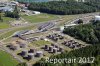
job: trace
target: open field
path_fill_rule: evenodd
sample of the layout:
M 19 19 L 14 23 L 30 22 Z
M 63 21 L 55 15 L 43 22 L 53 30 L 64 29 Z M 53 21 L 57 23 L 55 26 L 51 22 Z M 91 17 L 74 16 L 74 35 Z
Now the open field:
M 11 0 L 0 0 L 0 2 L 6 2 Z
M 3 18 L 3 22 L 9 23 L 9 21 L 11 21 L 16 20 L 14 18 L 6 17 L 3 15 L 2 18 Z
M 48 44 L 52 44 L 50 42 L 42 40 L 37 40 L 39 41 L 34 41 L 33 40 L 32 45 L 41 46 Z
M 66 23 L 67 23 L 72 20 L 77 18 L 78 17 L 80 16 L 78 15 L 62 15 L 61 17 L 62 19 L 59 25 L 57 26 L 61 26 L 65 24 Z
M 57 19 L 57 15 L 47 14 L 41 13 L 43 14 L 35 15 L 28 16 L 26 15 L 22 15 L 23 18 L 27 21 L 32 23 L 43 22 L 51 20 Z
M 29 27 L 25 27 L 17 28 L 15 29 L 2 34 L 0 34 L 0 40 L 1 40 L 10 36 L 17 31 L 29 29 L 33 29 L 35 27 L 33 26 L 27 26 Z
M 13 18 L 5 17 L 3 13 L 2 12 L 2 16 L 3 22 L 0 21 L 0 29 L 4 29 L 9 28 L 11 27 L 9 23 L 9 21 L 12 21 L 16 19 Z
M 45 22 L 50 20 L 57 19 L 57 15 L 45 14 L 40 14 L 38 15 L 34 15 L 30 16 L 22 15 L 21 18 L 22 16 L 25 20 L 26 21 L 33 23 L 41 22 Z M 5 18 L 4 13 L 1 13 L 3 20 L 3 22 L 0 21 L 0 29 L 4 29 L 12 27 L 11 26 L 9 22 L 16 20 L 14 18 L 6 17 Z
M 11 26 L 9 24 L 5 23 L 0 23 L 0 29 L 10 28 L 9 27 Z
M 5 52 L 0 50 L 0 66 L 15 66 L 19 63 L 14 59 L 13 58 L 10 54 L 9 54 Z

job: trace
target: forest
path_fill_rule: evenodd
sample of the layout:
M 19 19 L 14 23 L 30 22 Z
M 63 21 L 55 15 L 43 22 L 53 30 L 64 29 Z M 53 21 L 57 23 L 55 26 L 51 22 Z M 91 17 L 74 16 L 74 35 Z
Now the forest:
M 69 1 L 52 1 L 48 2 L 40 2 L 36 3 L 36 2 L 31 3 L 28 7 L 28 9 L 42 12 L 54 14 L 64 15 L 77 14 L 88 13 L 100 11 L 100 2 L 83 2 Z
M 88 24 L 83 24 L 73 27 L 71 27 L 64 29 L 63 33 L 64 33 L 76 38 L 77 39 L 79 39 L 91 44 L 96 44 L 100 43 L 100 21 L 95 21 L 97 22 L 92 22 Z
M 56 59 L 68 58 L 73 58 L 86 57 L 86 58 L 89 57 L 94 57 L 95 59 L 93 63 L 86 63 L 88 62 L 84 63 L 59 63 L 53 64 L 55 63 L 49 63 L 43 62 L 43 61 L 47 60 L 42 58 L 40 61 L 33 65 L 34 66 L 100 66 L 100 62 L 99 64 L 100 60 L 100 44 L 94 44 L 96 45 L 92 45 L 79 49 L 78 49 L 68 52 L 67 51 L 63 53 L 58 55 L 54 55 L 49 58 L 53 59 L 58 58 Z M 83 61 L 85 61 L 84 59 Z M 82 60 L 81 59 L 81 61 L 82 61 Z M 41 63 L 41 61 L 42 61 L 42 62 Z

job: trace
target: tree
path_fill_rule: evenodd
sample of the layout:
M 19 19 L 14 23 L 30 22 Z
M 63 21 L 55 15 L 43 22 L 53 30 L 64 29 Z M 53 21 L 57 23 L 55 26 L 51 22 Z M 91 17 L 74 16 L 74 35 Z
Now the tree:
M 25 62 L 24 63 L 20 63 L 16 66 L 28 66 Z
M 77 23 L 80 24 L 84 23 L 83 22 L 82 18 L 81 20 L 80 18 Z
M 0 21 L 3 22 L 3 20 L 0 12 Z
M 13 10 L 14 18 L 19 18 L 19 13 L 17 5 L 16 4 L 14 11 Z
M 81 24 L 77 26 L 76 26 L 73 28 L 65 28 L 63 32 L 64 33 L 69 35 L 78 39 L 80 39 L 88 43 L 95 44 L 96 44 L 100 43 L 100 22 L 91 22 L 93 23 L 85 24 Z M 81 23 L 81 20 L 80 21 Z
M 81 2 L 80 3 L 72 0 L 67 0 L 69 1 L 53 1 L 38 3 L 40 2 L 36 3 L 37 2 L 33 3 L 29 3 L 31 4 L 27 7 L 29 8 L 27 9 L 34 10 L 47 13 L 56 14 L 65 15 L 68 14 L 66 15 L 73 14 L 77 14 L 86 13 L 95 12 L 100 10 L 100 2 L 97 3 L 97 2 L 90 3 L 86 2 L 85 3 Z
M 7 11 L 5 12 L 5 16 L 8 17 L 15 18 L 19 18 L 20 16 L 19 17 L 19 12 L 17 6 L 15 6 L 15 8 L 13 12 Z
M 0 14 L 0 20 L 2 20 L 1 13 Z

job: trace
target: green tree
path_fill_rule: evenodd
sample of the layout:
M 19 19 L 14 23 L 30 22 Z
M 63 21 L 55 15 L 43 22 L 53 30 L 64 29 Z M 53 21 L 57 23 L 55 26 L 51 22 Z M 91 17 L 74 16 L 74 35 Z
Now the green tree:
M 25 63 L 20 63 L 16 66 L 29 66 Z
M 19 13 L 17 5 L 16 4 L 14 11 L 13 10 L 14 18 L 19 18 Z
M 81 20 L 80 18 L 78 21 L 78 24 L 82 24 L 83 22 L 82 18 Z
M 6 13 L 5 11 L 5 16 L 8 17 L 15 18 L 19 18 L 20 17 L 19 14 L 18 7 L 16 5 L 15 8 L 13 12 L 8 11 Z
M 0 12 L 0 21 L 3 22 L 3 20 Z

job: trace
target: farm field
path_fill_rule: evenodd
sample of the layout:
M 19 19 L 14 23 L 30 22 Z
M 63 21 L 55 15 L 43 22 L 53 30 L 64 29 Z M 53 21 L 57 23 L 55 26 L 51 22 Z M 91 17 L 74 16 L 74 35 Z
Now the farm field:
M 9 54 L 5 52 L 0 50 L 0 66 L 15 66 L 19 63 L 14 59 L 13 58 L 10 54 Z

